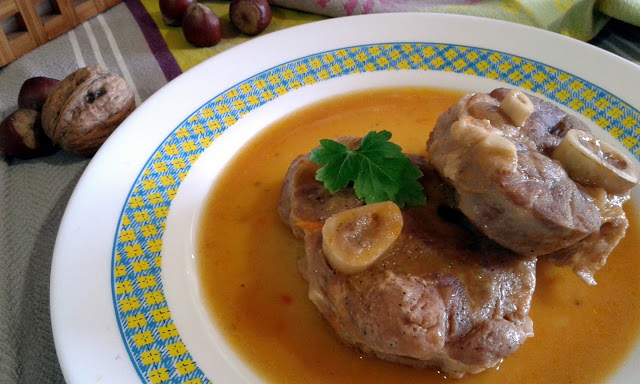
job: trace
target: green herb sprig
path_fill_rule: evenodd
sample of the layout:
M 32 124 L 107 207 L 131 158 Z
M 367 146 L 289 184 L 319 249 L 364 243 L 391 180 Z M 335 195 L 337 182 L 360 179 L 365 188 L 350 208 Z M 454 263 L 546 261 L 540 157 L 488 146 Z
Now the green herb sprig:
M 417 206 L 425 204 L 425 197 L 422 191 L 423 187 L 417 180 L 423 175 L 419 168 L 403 153 L 401 147 L 389 141 L 392 135 L 389 131 L 384 130 L 379 132 L 371 131 L 363 139 L 359 148 L 354 150 L 336 141 L 327 139 L 320 140 L 320 147 L 311 151 L 311 160 L 323 166 L 316 173 L 316 179 L 324 183 L 325 187 L 332 193 L 346 187 L 352 182 L 357 197 L 363 199 L 366 204 L 385 201 L 392 201 L 401 207 L 407 206 Z

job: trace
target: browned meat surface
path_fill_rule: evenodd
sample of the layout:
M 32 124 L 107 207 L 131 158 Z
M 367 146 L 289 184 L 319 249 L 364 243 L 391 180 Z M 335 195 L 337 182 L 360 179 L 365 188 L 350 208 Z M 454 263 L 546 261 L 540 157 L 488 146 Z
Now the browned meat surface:
M 604 265 L 608 256 L 625 234 L 628 223 L 621 206 L 629 197 L 628 193 L 623 195 L 607 194 L 603 188 L 586 187 L 570 178 L 560 164 L 549 157 L 570 129 L 589 131 L 588 127 L 577 118 L 567 114 L 551 103 L 529 95 L 535 109 L 521 126 L 516 126 L 499 107 L 509 89 L 497 89 L 489 94 L 472 94 L 465 96 L 439 119 L 427 143 L 431 162 L 448 183 L 455 188 L 458 207 L 478 230 L 502 245 L 520 254 L 537 255 L 548 255 L 559 265 L 570 267 L 588 284 L 595 284 L 594 273 Z
M 306 253 L 299 263 L 299 269 L 309 286 L 309 297 L 343 342 L 364 352 L 387 360 L 420 367 L 433 367 L 452 377 L 459 377 L 467 373 L 477 373 L 495 365 L 518 348 L 526 338 L 533 336 L 532 322 L 528 315 L 532 293 L 535 287 L 535 258 L 516 255 L 474 231 L 454 205 L 453 191 L 422 158 L 411 158 L 424 172 L 422 180 L 427 197 L 427 206 L 402 210 L 404 225 L 398 239 L 372 266 L 362 272 L 346 275 L 331 269 L 323 252 L 322 241 L 322 223 L 334 213 L 362 205 L 348 189 L 331 196 L 314 177 L 319 166 L 309 160 L 308 155 L 297 158 L 289 168 L 280 201 L 280 215 L 296 236 L 304 239 Z M 358 141 L 350 140 L 352 146 Z
M 629 199 L 629 194 L 623 196 L 607 195 L 601 188 L 590 191 L 594 196 L 602 217 L 602 223 L 600 229 L 573 245 L 555 252 L 549 255 L 554 263 L 560 266 L 565 266 L 570 268 L 589 285 L 596 285 L 594 273 L 604 266 L 609 255 L 625 235 L 627 228 L 629 224 L 621 205 Z
M 544 255 L 570 246 L 597 230 L 601 223 L 599 212 L 591 197 L 567 175 L 561 165 L 542 153 L 557 144 L 559 138 L 553 132 L 564 132 L 555 128 L 565 115 L 561 110 L 548 108 L 534 112 L 522 127 L 514 127 L 506 115 L 499 110 L 500 100 L 488 94 L 471 94 L 462 97 L 460 101 L 439 118 L 427 144 L 431 162 L 439 172 L 455 189 L 460 209 L 478 230 L 502 245 L 520 254 Z
M 335 213 L 347 209 L 362 206 L 364 202 L 354 198 L 354 194 L 351 190 L 343 189 L 333 195 L 319 182 L 315 180 L 315 172 L 320 166 L 309 160 L 309 155 L 297 157 L 292 163 L 284 181 L 282 195 L 279 205 L 279 213 L 285 222 L 290 225 L 296 237 L 304 237 L 304 226 L 316 227 L 318 222 L 322 222 Z M 357 138 L 342 139 L 342 143 L 352 148 L 358 147 L 361 140 Z

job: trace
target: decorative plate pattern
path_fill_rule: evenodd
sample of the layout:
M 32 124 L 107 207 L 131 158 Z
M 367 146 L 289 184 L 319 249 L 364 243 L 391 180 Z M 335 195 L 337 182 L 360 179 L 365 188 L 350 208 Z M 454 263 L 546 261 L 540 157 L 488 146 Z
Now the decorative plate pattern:
M 539 93 L 585 116 L 607 131 L 640 159 L 640 115 L 638 111 L 608 92 L 585 80 L 539 62 L 501 52 L 473 47 L 443 44 L 408 42 L 404 43 L 361 45 L 314 54 L 285 63 L 248 78 L 214 97 L 181 123 L 160 145 L 148 160 L 133 184 L 121 214 L 114 242 L 112 264 L 112 290 L 114 307 L 121 334 L 133 364 L 143 383 L 206 383 L 210 382 L 192 358 L 173 321 L 165 299 L 161 278 L 161 262 L 162 238 L 169 210 L 180 184 L 200 155 L 216 138 L 248 112 L 298 88 L 336 77 L 362 72 L 405 70 L 445 71 L 489 78 Z

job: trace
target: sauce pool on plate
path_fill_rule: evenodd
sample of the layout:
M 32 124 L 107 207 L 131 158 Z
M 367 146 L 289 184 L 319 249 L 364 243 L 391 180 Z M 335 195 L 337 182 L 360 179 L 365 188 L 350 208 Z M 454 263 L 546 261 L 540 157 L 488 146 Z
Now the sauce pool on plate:
M 409 153 L 426 154 L 426 139 L 438 116 L 457 101 L 462 93 L 445 90 L 421 88 L 391 88 L 355 93 L 320 102 L 296 112 L 263 131 L 235 156 L 217 181 L 206 203 L 200 224 L 197 251 L 199 277 L 206 305 L 217 326 L 241 359 L 268 383 L 397 383 L 425 384 L 451 382 L 435 371 L 400 366 L 363 355 L 339 342 L 333 332 L 307 297 L 307 285 L 297 271 L 297 261 L 304 253 L 303 245 L 280 220 L 277 210 L 282 181 L 292 160 L 316 147 L 320 139 L 344 136 L 363 136 L 370 131 L 390 130 L 393 134 L 392 140 Z M 637 343 L 640 332 L 640 260 L 636 256 L 634 247 L 640 240 L 638 212 L 633 202 L 625 206 L 630 223 L 626 236 L 610 256 L 606 266 L 595 274 L 598 286 L 588 286 L 568 269 L 556 267 L 540 259 L 537 269 L 537 285 L 530 312 L 536 334 L 497 367 L 476 375 L 467 375 L 457 383 L 603 383 L 620 366 Z

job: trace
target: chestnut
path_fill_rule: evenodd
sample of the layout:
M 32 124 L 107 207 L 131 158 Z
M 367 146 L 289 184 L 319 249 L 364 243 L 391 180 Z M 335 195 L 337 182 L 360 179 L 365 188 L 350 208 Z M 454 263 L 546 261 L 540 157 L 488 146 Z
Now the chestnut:
M 48 96 L 51 91 L 60 80 L 40 76 L 27 79 L 21 86 L 18 97 L 18 106 L 22 109 L 28 108 L 29 109 L 41 110 Z
M 196 2 L 196 0 L 160 0 L 159 5 L 163 20 L 165 24 L 172 26 L 180 26 L 184 15 L 188 7 Z
M 267 0 L 231 0 L 229 12 L 230 18 L 233 25 L 242 32 L 251 36 L 259 34 L 267 28 L 272 18 L 270 6 Z
M 198 47 L 209 47 L 218 43 L 221 40 L 222 30 L 219 18 L 210 8 L 202 4 L 194 3 L 186 11 L 182 21 L 182 28 L 185 39 L 191 44 Z
M 0 154 L 26 159 L 35 157 L 47 154 L 52 151 L 53 145 L 51 141 L 45 134 L 42 128 L 40 120 L 40 112 L 32 109 L 19 109 L 10 115 L 0 123 Z

